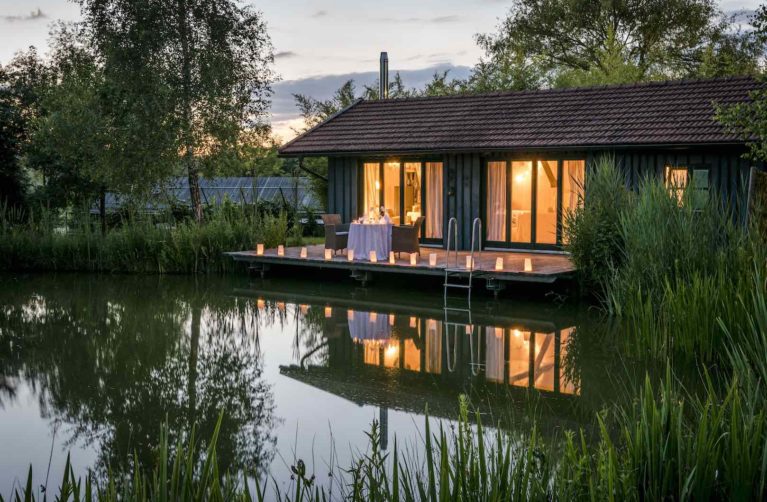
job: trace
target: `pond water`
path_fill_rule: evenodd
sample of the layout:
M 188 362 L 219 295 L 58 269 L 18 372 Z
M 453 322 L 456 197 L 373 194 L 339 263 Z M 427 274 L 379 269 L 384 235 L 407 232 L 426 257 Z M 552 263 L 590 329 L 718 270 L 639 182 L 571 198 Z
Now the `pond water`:
M 103 475 L 108 466 L 121 466 L 135 452 L 140 462 L 151 462 L 163 420 L 168 421 L 173 442 L 196 425 L 198 437 L 209 438 L 221 410 L 225 411 L 217 449 L 221 464 L 270 473 L 283 486 L 290 484 L 290 467 L 299 457 L 321 481 L 333 465 L 347 467 L 352 454 L 366 447 L 371 422 L 380 420 L 383 447 L 390 448 L 395 435 L 399 443 L 419 444 L 426 406 L 436 420 L 456 417 L 459 395 L 466 395 L 488 423 L 525 430 L 534 414 L 546 435 L 589 424 L 594 412 L 613 402 L 643 369 L 623 361 L 605 335 L 585 334 L 595 322 L 589 312 L 546 300 L 539 302 L 474 300 L 472 311 L 444 310 L 441 291 L 410 291 L 402 287 L 358 288 L 348 282 L 281 279 L 262 281 L 243 277 L 213 278 L 74 275 L 0 277 L 0 494 L 7 496 L 25 479 L 31 463 L 37 484 L 57 487 L 69 453 L 76 473 Z M 455 300 L 450 305 L 466 307 L 465 301 Z

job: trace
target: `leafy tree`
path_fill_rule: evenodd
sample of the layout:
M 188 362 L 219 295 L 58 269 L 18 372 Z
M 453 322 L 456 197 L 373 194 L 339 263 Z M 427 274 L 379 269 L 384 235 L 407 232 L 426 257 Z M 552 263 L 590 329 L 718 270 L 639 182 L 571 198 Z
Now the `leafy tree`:
M 478 36 L 478 42 L 487 54 L 475 70 L 476 88 L 483 90 L 496 88 L 519 89 L 540 87 L 548 84 L 556 86 L 601 83 L 617 83 L 688 76 L 738 73 L 755 65 L 762 50 L 748 32 L 732 33 L 730 29 L 732 22 L 724 18 L 713 0 L 618 0 L 607 2 L 587 0 L 515 0 L 507 16 L 502 22 L 497 33 Z
M 750 159 L 767 161 L 767 90 L 763 87 L 750 93 L 750 101 L 727 106 L 720 107 L 717 112 L 717 118 L 729 131 L 747 141 Z M 758 9 L 752 21 L 755 30 L 753 35 L 757 43 L 764 44 L 767 39 L 767 6 L 761 5 Z
M 162 119 L 162 129 L 172 136 L 189 178 L 190 194 L 195 216 L 199 222 L 203 216 L 199 174 L 214 175 L 221 160 L 232 160 L 243 144 L 243 129 L 266 129 L 265 119 L 273 74 L 270 67 L 273 60 L 271 43 L 260 13 L 231 0 L 78 0 L 82 8 L 86 25 L 103 59 L 108 80 L 124 83 L 121 90 L 126 101 L 140 104 L 157 89 L 163 98 L 153 112 Z

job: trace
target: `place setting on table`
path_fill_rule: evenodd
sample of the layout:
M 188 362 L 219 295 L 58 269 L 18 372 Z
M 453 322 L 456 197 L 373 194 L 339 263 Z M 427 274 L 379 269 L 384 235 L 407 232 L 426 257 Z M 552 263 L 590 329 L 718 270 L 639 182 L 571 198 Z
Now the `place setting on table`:
M 371 208 L 367 215 L 359 218 L 350 224 L 347 247 L 348 256 L 350 260 L 361 261 L 361 260 L 375 262 L 379 260 L 386 260 L 391 250 L 391 240 L 393 223 L 387 211 L 382 205 L 379 209 Z

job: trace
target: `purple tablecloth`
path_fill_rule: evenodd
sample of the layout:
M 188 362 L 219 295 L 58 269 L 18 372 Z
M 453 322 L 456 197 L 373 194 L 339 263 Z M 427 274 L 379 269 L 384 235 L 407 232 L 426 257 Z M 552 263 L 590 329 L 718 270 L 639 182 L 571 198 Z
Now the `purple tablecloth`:
M 348 249 L 354 250 L 354 260 L 368 260 L 370 251 L 375 251 L 378 261 L 383 262 L 387 260 L 391 246 L 391 224 L 367 224 L 351 223 L 348 238 Z

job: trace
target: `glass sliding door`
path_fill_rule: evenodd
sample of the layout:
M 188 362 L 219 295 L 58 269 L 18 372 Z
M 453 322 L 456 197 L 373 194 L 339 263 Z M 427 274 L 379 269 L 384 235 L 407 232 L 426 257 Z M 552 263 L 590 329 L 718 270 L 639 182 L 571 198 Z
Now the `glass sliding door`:
M 381 187 L 380 164 L 376 163 L 365 163 L 363 167 L 364 173 L 364 191 L 363 204 L 361 214 L 367 217 L 377 210 L 381 203 Z
M 425 165 L 425 176 L 426 180 L 425 189 L 426 231 L 425 236 L 428 239 L 443 239 L 443 166 L 442 162 L 427 162 Z
M 513 161 L 511 164 L 511 211 L 512 215 L 511 226 L 511 242 L 528 244 L 532 242 L 532 221 L 533 207 L 532 202 L 533 170 L 533 165 L 532 161 Z
M 557 244 L 558 198 L 558 162 L 555 160 L 541 160 L 537 162 L 536 183 L 536 235 L 535 242 L 543 244 Z
M 384 196 L 383 205 L 386 211 L 395 225 L 401 224 L 401 175 L 400 164 L 396 162 L 385 162 L 383 169 L 383 186 Z
M 585 161 L 581 160 L 564 160 L 562 163 L 562 225 L 564 222 L 567 214 L 575 211 L 579 206 L 583 204 L 584 197 L 585 177 Z M 566 233 L 562 232 L 562 242 L 567 243 Z
M 408 162 L 404 164 L 404 175 L 403 200 L 404 224 L 408 225 L 412 225 L 422 213 L 421 188 L 422 187 L 421 178 L 421 163 L 417 162 Z
M 505 161 L 487 162 L 487 204 L 486 208 L 487 224 L 486 240 L 491 241 L 506 241 L 507 215 L 507 165 Z

